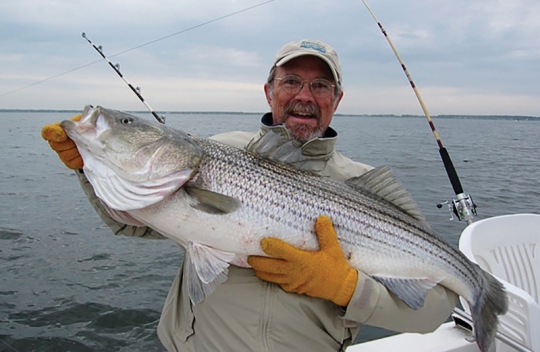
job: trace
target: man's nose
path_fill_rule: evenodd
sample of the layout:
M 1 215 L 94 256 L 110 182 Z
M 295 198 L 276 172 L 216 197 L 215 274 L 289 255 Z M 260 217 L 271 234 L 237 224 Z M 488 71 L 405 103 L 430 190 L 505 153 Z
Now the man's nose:
M 303 101 L 313 101 L 315 100 L 313 95 L 310 89 L 310 84 L 307 82 L 303 82 L 303 85 L 300 91 L 297 93 L 296 98 Z

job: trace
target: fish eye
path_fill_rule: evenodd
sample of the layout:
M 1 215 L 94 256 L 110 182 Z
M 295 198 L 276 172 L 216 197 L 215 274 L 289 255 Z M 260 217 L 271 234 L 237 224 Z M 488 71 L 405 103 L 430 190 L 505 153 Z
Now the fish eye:
M 133 120 L 132 118 L 125 117 L 120 119 L 120 123 L 126 125 L 130 124 L 134 121 Z

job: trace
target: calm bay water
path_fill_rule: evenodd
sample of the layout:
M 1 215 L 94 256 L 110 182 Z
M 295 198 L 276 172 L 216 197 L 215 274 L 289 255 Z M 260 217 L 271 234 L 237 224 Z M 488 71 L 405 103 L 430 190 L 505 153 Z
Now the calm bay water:
M 97 217 L 80 188 L 75 175 L 64 167 L 40 136 L 40 129 L 45 124 L 68 118 L 73 114 L 62 112 L 49 113 L 3 112 L 0 116 L 0 261 L 0 351 L 163 351 L 155 332 L 162 304 L 182 259 L 182 251 L 171 241 L 147 240 L 112 235 Z M 540 121 L 453 119 L 434 119 L 445 147 L 449 151 L 466 192 L 471 194 L 478 206 L 479 219 L 497 215 L 527 212 L 540 213 L 540 164 L 537 159 L 540 148 Z M 399 177 L 416 199 L 434 228 L 451 242 L 456 243 L 465 223 L 451 222 L 446 208 L 438 209 L 435 204 L 452 198 L 453 193 L 438 153 L 438 148 L 425 120 L 421 118 L 336 116 L 333 125 L 341 133 L 337 148 L 351 158 L 373 165 L 391 165 Z M 231 130 L 257 130 L 259 115 L 193 114 L 168 114 L 168 124 L 194 134 L 205 136 Z M 358 339 L 365 340 L 380 335 L 381 331 L 365 328 Z

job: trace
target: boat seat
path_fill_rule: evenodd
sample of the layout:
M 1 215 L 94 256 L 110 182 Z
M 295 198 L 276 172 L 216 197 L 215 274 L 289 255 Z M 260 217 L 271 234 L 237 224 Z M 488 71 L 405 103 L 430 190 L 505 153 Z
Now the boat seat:
M 499 317 L 500 324 L 499 331 L 523 345 L 534 351 L 540 351 L 540 214 L 514 214 L 494 217 L 478 221 L 468 226 L 463 232 L 459 241 L 459 248 L 468 258 L 493 275 L 503 283 L 507 291 L 509 300 L 509 309 L 507 314 Z M 466 304 L 463 304 L 467 311 Z

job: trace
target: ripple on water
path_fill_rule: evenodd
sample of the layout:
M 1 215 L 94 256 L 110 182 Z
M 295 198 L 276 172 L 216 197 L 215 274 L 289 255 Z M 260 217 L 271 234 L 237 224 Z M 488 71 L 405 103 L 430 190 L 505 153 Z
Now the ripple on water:
M 14 335 L 0 335 L 0 351 L 11 351 L 13 347 L 18 351 L 66 351 L 83 352 L 90 351 L 99 352 L 125 350 L 126 346 L 133 344 L 141 348 L 136 350 L 130 347 L 129 351 L 164 351 L 154 332 L 161 312 L 150 309 L 126 309 L 105 304 L 89 302 L 85 303 L 68 302 L 64 300 L 54 307 L 47 307 L 40 310 L 25 310 L 9 314 L 8 319 L 12 328 L 13 326 Z M 24 326 L 26 332 L 33 331 L 32 335 L 17 336 L 16 332 Z M 45 327 L 49 337 L 43 339 L 40 335 Z M 3 348 L 9 345 L 8 349 Z
M 79 303 L 73 303 L 67 307 L 65 305 L 52 307 L 47 307 L 38 311 L 34 310 L 26 310 L 10 314 L 9 319 L 15 322 L 32 327 L 40 327 L 49 325 L 52 321 L 58 326 L 64 326 L 74 324 L 84 323 L 96 328 L 111 329 L 125 328 L 138 326 L 153 322 L 158 320 L 160 313 L 156 311 L 145 309 L 133 310 L 135 309 L 126 309 L 98 303 L 88 302 L 83 304 Z
M 79 342 L 65 338 L 59 337 L 30 337 L 17 339 L 7 335 L 0 335 L 0 351 L 29 351 L 52 352 L 62 351 L 79 352 L 91 352 L 95 350 Z
M 0 227 L 0 240 L 15 240 L 23 236 L 24 234 L 20 230 Z

